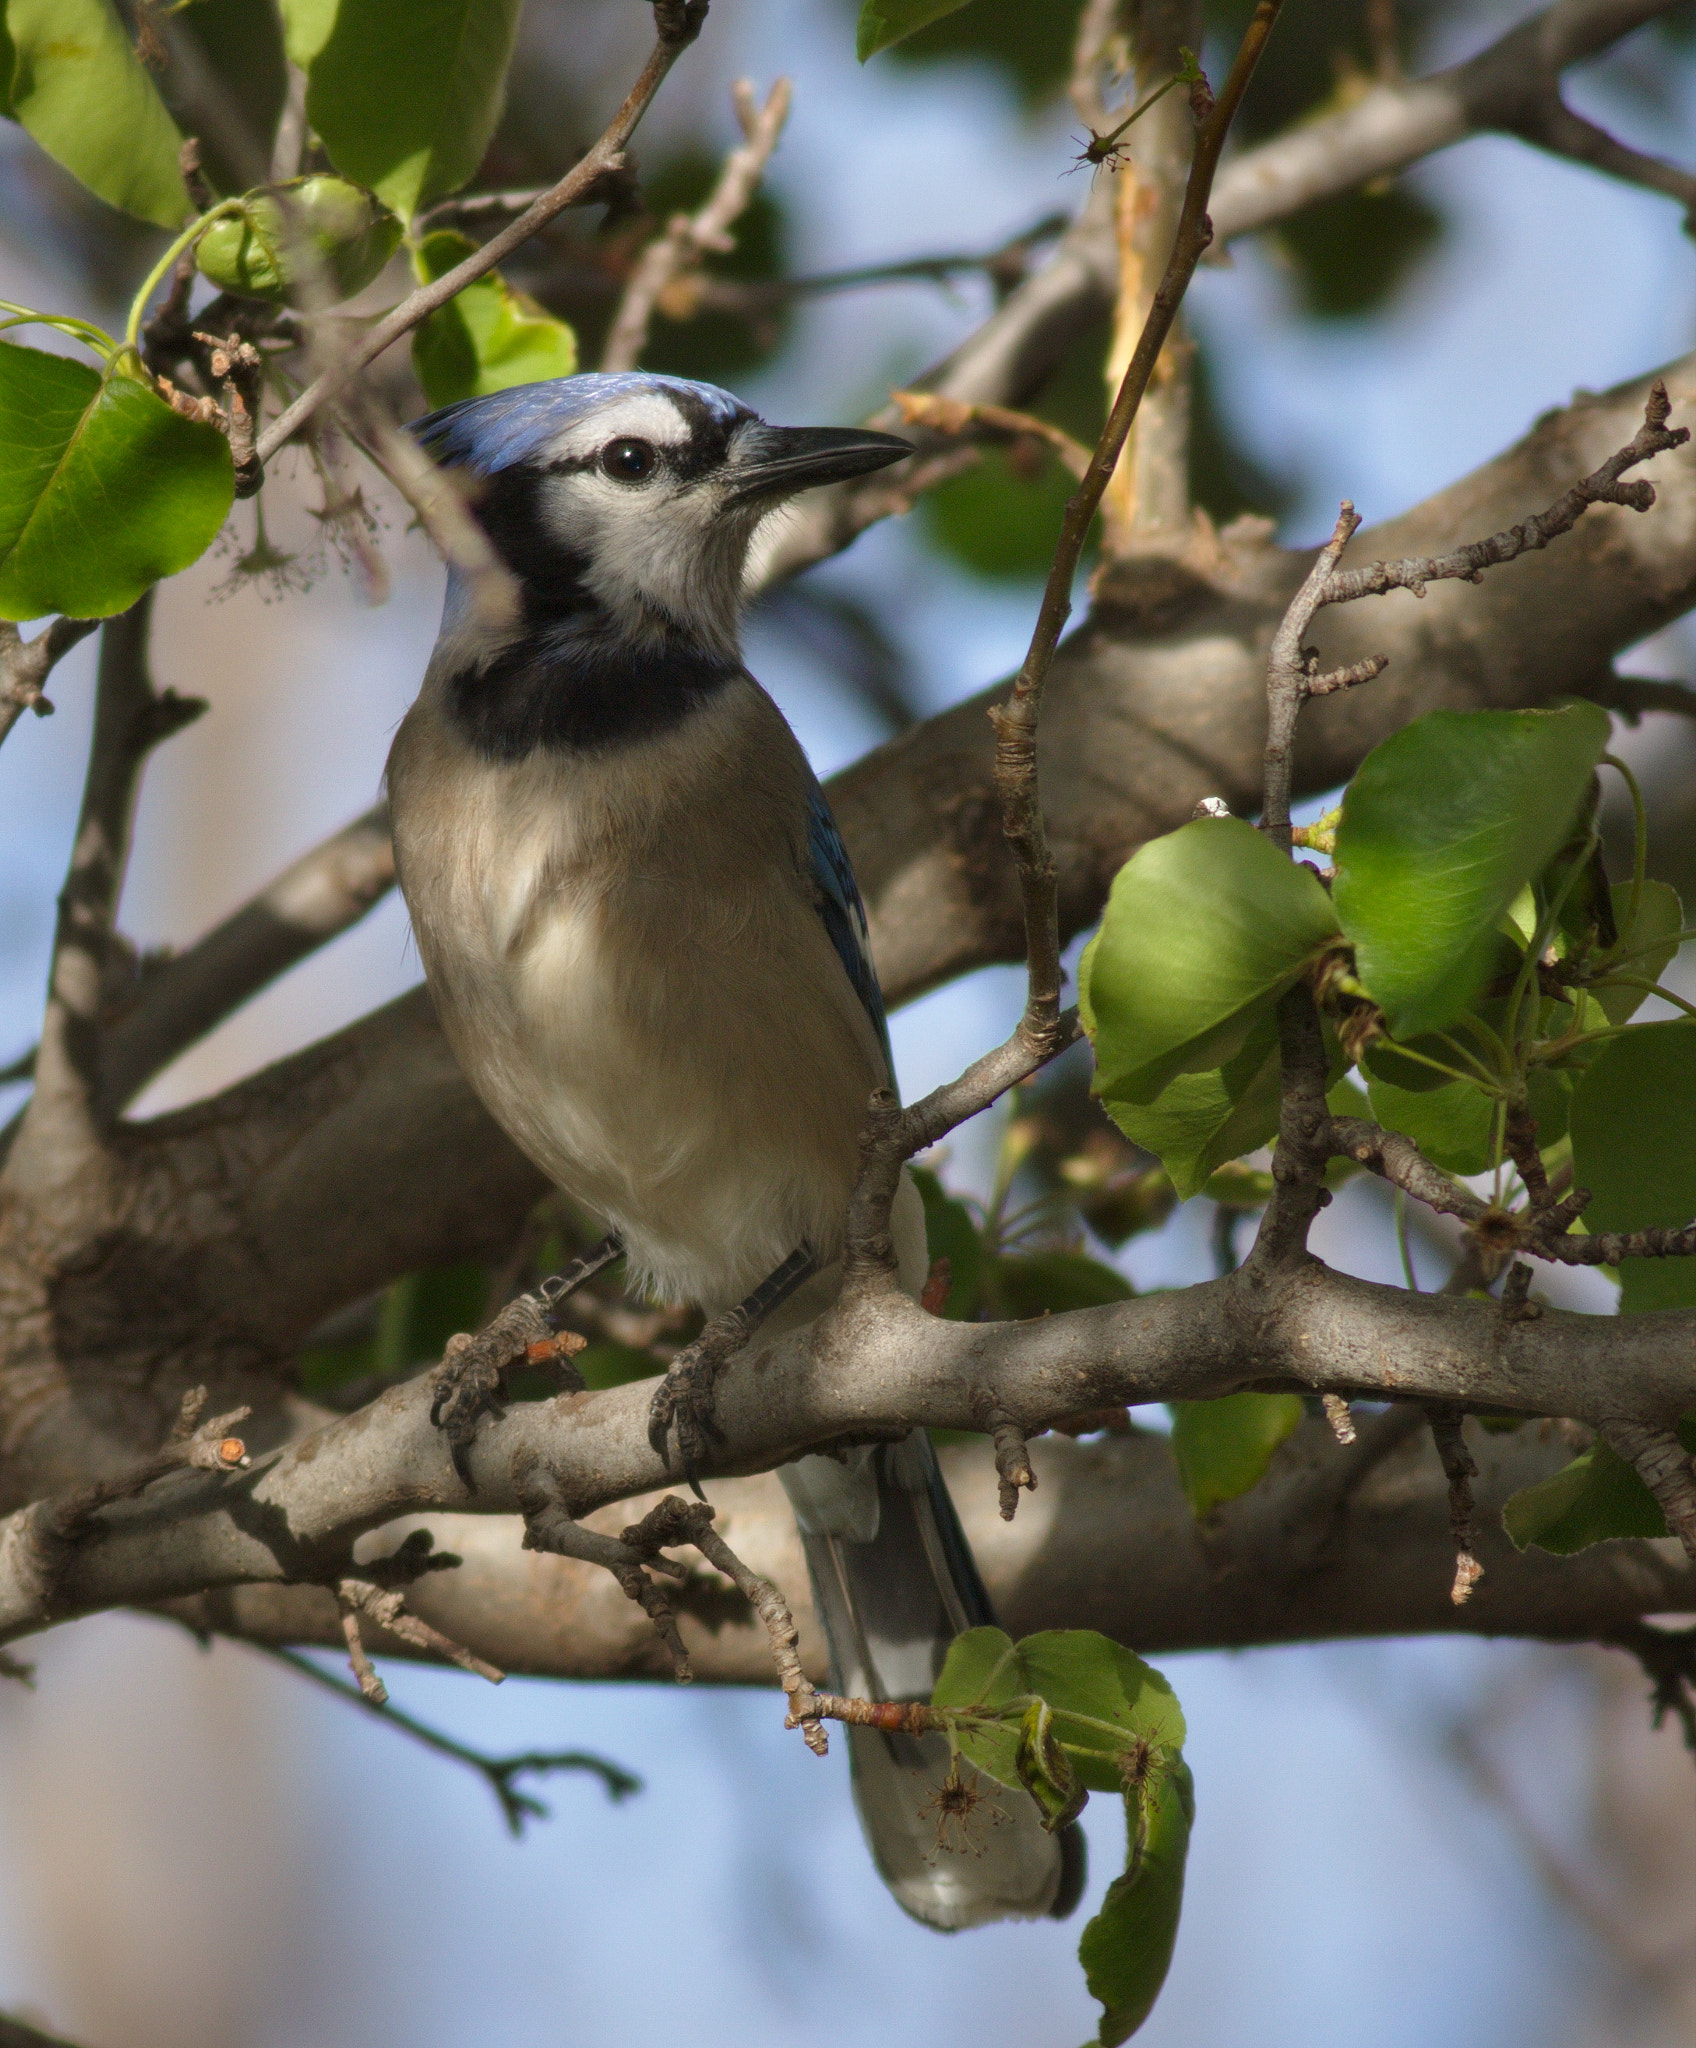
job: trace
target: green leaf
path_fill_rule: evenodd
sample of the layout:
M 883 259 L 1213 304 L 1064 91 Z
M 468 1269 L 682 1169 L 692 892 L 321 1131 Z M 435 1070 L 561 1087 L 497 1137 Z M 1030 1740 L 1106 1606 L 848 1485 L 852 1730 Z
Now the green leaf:
M 202 274 L 223 290 L 250 297 L 283 300 L 299 289 L 310 299 L 321 288 L 340 300 L 352 296 L 374 280 L 400 243 L 403 227 L 370 193 L 340 177 L 320 173 L 243 195 L 244 214 L 214 222 L 196 245 L 196 259 Z
M 415 370 L 431 408 L 523 384 L 568 376 L 577 370 L 577 352 L 574 331 L 491 271 L 474 281 L 415 330 L 412 347 Z M 435 279 L 455 267 L 477 245 L 456 232 L 444 231 L 427 235 L 420 248 L 420 269 L 426 278 Z
M 170 230 L 182 227 L 192 210 L 177 162 L 182 138 L 110 0 L 6 0 L 5 25 L 12 48 L 9 112 L 46 152 L 109 205 Z
M 950 1268 L 949 1291 L 940 1313 L 947 1319 L 973 1320 L 977 1314 L 983 1286 L 984 1256 L 982 1242 L 975 1220 L 965 1204 L 947 1193 L 937 1175 L 927 1168 L 913 1167 L 908 1169 L 919 1190 L 925 1211 L 928 1253 L 932 1263 L 945 1258 Z
M 1078 1948 L 1090 1992 L 1104 2007 L 1097 2038 L 1100 2048 L 1115 2048 L 1138 2030 L 1151 2012 L 1167 1974 L 1178 1931 L 1189 1839 L 1194 1816 L 1193 1780 L 1183 1758 L 1177 1756 L 1151 1763 L 1142 1784 L 1126 1788 L 1127 1868 L 1109 1887 L 1098 1914 L 1085 1926 Z
M 862 65 L 872 56 L 933 22 L 957 11 L 966 4 L 968 0 L 864 0 L 857 24 L 856 54 Z
M 55 611 L 78 617 L 104 617 L 125 609 L 152 583 L 193 563 L 217 535 L 233 500 L 233 473 L 228 444 L 215 428 L 177 414 L 151 387 L 118 370 L 102 376 L 82 363 L 11 343 L 0 344 L 0 619 L 27 620 Z
M 1681 1228 L 1696 1218 L 1696 1019 L 1631 1025 L 1620 1037 L 1603 1044 L 1573 1089 L 1570 1116 L 1575 1181 L 1593 1193 L 1582 1223 L 1595 1234 L 1655 1227 Z M 1696 1259 L 1627 1259 L 1621 1263 L 1621 1314 L 1696 1305 Z
M 979 1627 L 955 1639 L 931 1697 L 935 1707 L 1008 1713 L 997 1726 L 960 1729 L 959 1746 L 968 1761 L 1011 1789 L 1020 1786 L 1018 1755 L 1023 1712 L 1030 1696 L 1045 1700 L 1055 1715 L 1054 1734 L 1066 1744 L 1073 1769 L 1085 1788 L 1114 1791 L 1123 1784 L 1122 1760 L 1140 1743 L 1175 1752 L 1185 1733 L 1182 1712 L 1165 1678 L 1127 1649 L 1093 1630 L 1045 1631 L 1015 1643 L 1000 1629 Z
M 1575 1087 L 1570 1115 L 1576 1181 L 1593 1193 L 1583 1221 L 1592 1233 L 1684 1226 L 1696 1217 L 1696 1019 L 1634 1025 L 1602 1047 Z
M 1355 946 L 1357 971 L 1399 1039 L 1443 1028 L 1461 1014 L 1486 979 L 1500 917 L 1563 844 L 1609 736 L 1609 720 L 1597 705 L 1575 704 L 1556 711 L 1435 711 L 1415 720 L 1373 749 L 1346 791 L 1337 836 L 1334 900 L 1343 929 Z
M 1049 1630 L 1021 1639 L 1015 1652 L 1024 1690 L 1047 1701 L 1054 1713 L 1057 1737 L 1066 1743 L 1079 1781 L 1092 1790 L 1118 1791 L 1124 1782 L 1123 1760 L 1139 1744 L 1175 1754 L 1187 1733 L 1181 1708 L 1165 1676 L 1122 1645 L 1094 1630 Z M 1114 1733 L 1090 1723 L 1107 1723 Z
M 1262 1478 L 1277 1448 L 1301 1422 L 1305 1408 L 1297 1395 L 1244 1392 L 1208 1400 L 1169 1403 L 1174 1423 L 1170 1442 L 1183 1488 L 1194 1515 L 1199 1519 L 1218 1505 L 1246 1493 Z
M 1338 937 L 1338 923 L 1327 893 L 1311 870 L 1286 858 L 1266 837 L 1240 819 L 1198 820 L 1142 847 L 1115 878 L 1099 935 L 1088 952 L 1087 997 L 1101 1093 L 1135 1103 L 1151 1104 L 1174 1075 L 1219 1068 L 1237 1054 L 1275 1001 Z
M 1265 1013 L 1244 1046 L 1225 1066 L 1201 1073 L 1177 1075 L 1149 1105 L 1106 1094 L 1102 1105 L 1131 1142 L 1161 1158 L 1181 1200 L 1203 1192 L 1216 1169 L 1271 1141 L 1277 1132 L 1279 1109 L 1279 1054 L 1275 1014 Z
M 1668 1533 L 1662 1510 L 1633 1468 L 1599 1437 L 1594 1446 L 1549 1478 L 1517 1491 L 1503 1506 L 1503 1527 L 1521 1551 L 1533 1545 L 1557 1555 L 1570 1555 L 1602 1540 L 1664 1537 Z M 1680 1423 L 1678 1434 L 1686 1449 L 1696 1453 L 1696 1414 Z
M 337 170 L 373 190 L 405 221 L 430 200 L 461 188 L 477 171 L 498 120 L 522 0 L 282 0 L 289 55 L 308 69 L 307 116 Z
M 1642 885 L 1635 926 L 1629 934 L 1622 926 L 1630 907 L 1630 884 L 1615 884 L 1611 891 L 1616 919 L 1621 925 L 1620 948 L 1634 956 L 1619 962 L 1618 971 L 1640 981 L 1657 982 L 1676 954 L 1684 920 L 1682 904 L 1675 888 L 1664 882 L 1646 878 Z M 1645 989 L 1623 986 L 1614 988 L 1598 987 L 1592 993 L 1611 1024 L 1624 1024 L 1648 997 Z M 1646 953 L 1634 950 L 1646 946 Z
M 1487 1171 L 1493 1165 L 1497 1103 L 1469 1082 L 1451 1082 L 1432 1090 L 1408 1091 L 1374 1075 L 1369 1068 L 1369 1095 L 1373 1117 L 1383 1126 L 1412 1138 L 1428 1159 L 1448 1172 L 1467 1176 Z
M 1010 1317 L 1021 1320 L 1052 1313 L 1109 1304 L 1133 1298 L 1135 1289 L 1115 1270 L 1079 1251 L 1051 1250 L 1006 1257 L 998 1262 L 994 1281 Z

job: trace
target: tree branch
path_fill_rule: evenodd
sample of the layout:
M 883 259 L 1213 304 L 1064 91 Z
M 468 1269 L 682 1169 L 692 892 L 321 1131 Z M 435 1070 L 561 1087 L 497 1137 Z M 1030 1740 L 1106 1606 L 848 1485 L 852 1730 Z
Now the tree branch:
M 4 1170 L 5 1186 L 24 1195 L 66 1185 L 83 1175 L 104 1150 L 99 1098 L 101 1013 L 141 767 L 150 749 L 199 715 L 205 702 L 153 691 L 146 653 L 153 598 L 150 591 L 136 605 L 104 625 L 99 663 L 94 730 L 78 825 L 66 880 L 62 888 L 34 1088 Z
M 54 707 L 44 694 L 47 677 L 60 658 L 102 623 L 96 619 L 84 620 L 58 617 L 30 641 L 24 641 L 16 624 L 0 620 L 0 743 L 27 709 L 39 716 L 50 715 Z
M 362 918 L 394 885 L 394 858 L 386 805 L 378 805 L 309 851 L 228 918 L 145 977 L 135 997 L 108 1028 L 102 1051 L 102 1108 L 115 1113 L 178 1056 L 270 982 Z
M 1210 206 L 1217 247 L 1278 222 L 1308 205 L 1352 191 L 1483 131 L 1511 132 L 1563 69 L 1601 51 L 1645 24 L 1673 11 L 1675 0 L 1558 0 L 1461 65 L 1408 85 L 1381 85 L 1340 113 L 1298 125 L 1221 167 Z M 1102 175 L 1050 259 L 950 355 L 913 383 L 960 402 L 1028 406 L 1080 332 L 1112 312 L 1119 283 L 1112 178 Z M 771 536 L 759 573 L 768 581 L 791 575 L 845 547 L 868 523 L 902 506 L 864 504 L 867 486 L 844 485 L 816 493 L 792 515 L 781 536 Z M 869 423 L 892 428 L 899 423 L 885 410 Z
M 810 1448 L 897 1425 L 971 1429 L 985 1399 L 1031 1434 L 1082 1410 L 1218 1396 L 1251 1386 L 1488 1408 L 1665 1431 L 1696 1403 L 1696 1311 L 1615 1320 L 1545 1308 L 1535 1322 L 1506 1321 L 1496 1302 L 1423 1295 L 1355 1280 L 1308 1261 L 1289 1273 L 1250 1270 L 1184 1290 L 1025 1323 L 978 1325 L 936 1320 L 896 1290 L 853 1290 L 807 1329 L 753 1345 L 717 1382 L 718 1472 L 765 1470 Z M 357 1537 L 399 1515 L 463 1507 L 465 1494 L 429 1412 L 429 1386 L 415 1379 L 232 1476 L 188 1479 L 102 1512 L 103 1540 L 74 1547 L 47 1576 L 37 1563 L 34 1507 L 0 1522 L 0 1640 L 96 1607 L 154 1602 L 231 1584 L 334 1580 Z M 647 1433 L 650 1381 L 516 1406 L 488 1425 L 468 1452 L 479 1507 L 498 1514 L 523 1510 L 524 1472 L 543 1467 L 574 1516 L 663 1487 L 668 1477 Z

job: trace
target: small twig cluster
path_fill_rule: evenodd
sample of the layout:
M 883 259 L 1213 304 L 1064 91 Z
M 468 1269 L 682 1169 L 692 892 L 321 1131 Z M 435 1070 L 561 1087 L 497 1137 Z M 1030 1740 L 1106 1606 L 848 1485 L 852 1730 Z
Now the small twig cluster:
M 1273 1170 L 1274 1194 L 1247 1270 L 1263 1284 L 1301 1266 L 1310 1222 L 1329 1198 L 1321 1179 L 1330 1160 L 1342 1157 L 1377 1174 L 1409 1197 L 1464 1222 L 1477 1279 L 1491 1280 L 1511 1261 L 1499 1312 L 1506 1325 L 1534 1319 L 1542 1312 L 1528 1297 L 1531 1268 L 1514 1259 L 1519 1252 L 1553 1263 L 1615 1265 L 1627 1257 L 1696 1256 L 1696 1227 L 1569 1235 L 1591 1196 L 1580 1186 L 1557 1198 L 1540 1154 L 1536 1121 L 1521 1100 L 1504 1107 L 1503 1142 L 1525 1188 L 1525 1207 L 1514 1209 L 1472 1193 L 1430 1162 L 1412 1139 L 1365 1119 L 1331 1113 L 1326 1100 L 1326 1060 L 1313 989 L 1298 984 L 1279 1004 L 1282 1103 Z M 1290 804 L 1293 746 L 1298 715 L 1308 699 L 1368 681 L 1383 670 L 1385 658 L 1374 655 L 1343 669 L 1325 671 L 1305 635 L 1321 608 L 1400 588 L 1421 597 L 1430 583 L 1449 578 L 1478 582 L 1486 570 L 1548 545 L 1597 503 L 1645 511 L 1655 502 L 1654 486 L 1626 471 L 1689 440 L 1688 430 L 1668 428 L 1670 405 L 1665 386 L 1656 381 L 1634 438 L 1540 513 L 1515 526 L 1441 554 L 1341 569 L 1341 557 L 1360 520 L 1348 502 L 1273 637 L 1268 664 L 1263 830 L 1286 852 L 1292 851 Z M 1658 1420 L 1602 1417 L 1601 1431 L 1644 1480 L 1691 1557 L 1696 1557 L 1696 1470 L 1675 1436 Z M 1447 1480 L 1457 1563 L 1452 1599 L 1463 1605 L 1483 1573 L 1474 1551 L 1472 1482 L 1478 1472 L 1462 1436 L 1462 1407 L 1440 1402 L 1425 1407 Z M 1361 1016 L 1345 1018 L 1345 1048 L 1361 1037 Z M 1336 973 L 1335 962 L 1321 964 L 1315 983 L 1322 993 Z
M 362 1695 L 377 1707 L 387 1705 L 388 1693 L 369 1658 L 363 1639 L 362 1621 L 367 1621 L 430 1657 L 440 1658 L 492 1683 L 502 1683 L 505 1674 L 407 1609 L 404 1590 L 429 1573 L 457 1568 L 461 1561 L 455 1554 L 435 1551 L 429 1530 L 414 1530 L 396 1552 L 358 1567 L 356 1572 L 337 1578 L 334 1588 L 350 1664 Z
M 749 205 L 787 119 L 792 97 L 792 81 L 779 77 L 761 108 L 756 101 L 751 80 L 737 80 L 732 97 L 744 143 L 727 156 L 711 195 L 694 214 L 674 214 L 664 231 L 645 247 L 627 283 L 602 354 L 601 368 L 610 371 L 633 370 L 641 359 L 655 310 L 687 316 L 694 308 L 690 288 L 706 255 L 730 253 L 736 246 L 731 227 Z

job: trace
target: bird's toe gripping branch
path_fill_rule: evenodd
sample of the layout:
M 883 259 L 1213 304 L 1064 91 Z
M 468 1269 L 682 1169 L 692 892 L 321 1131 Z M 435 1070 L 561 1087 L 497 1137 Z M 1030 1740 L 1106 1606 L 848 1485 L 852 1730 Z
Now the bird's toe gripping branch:
M 503 1415 L 507 1373 L 520 1362 L 551 1369 L 560 1377 L 563 1391 L 582 1392 L 585 1384 L 570 1359 L 587 1341 L 572 1331 L 562 1332 L 556 1327 L 555 1314 L 570 1295 L 624 1252 L 619 1237 L 611 1235 L 531 1293 L 509 1302 L 479 1333 L 452 1337 L 432 1375 L 430 1420 L 446 1434 L 455 1468 L 468 1491 L 476 1491 L 467 1456 L 483 1417 Z
M 669 1438 L 675 1426 L 679 1463 L 691 1489 L 702 1499 L 697 1470 L 709 1447 L 709 1440 L 723 1441 L 714 1412 L 715 1385 L 723 1367 L 768 1316 L 817 1270 L 817 1259 L 810 1249 L 802 1245 L 744 1300 L 710 1321 L 700 1335 L 676 1357 L 655 1392 L 649 1410 L 649 1440 L 664 1465 L 670 1470 Z

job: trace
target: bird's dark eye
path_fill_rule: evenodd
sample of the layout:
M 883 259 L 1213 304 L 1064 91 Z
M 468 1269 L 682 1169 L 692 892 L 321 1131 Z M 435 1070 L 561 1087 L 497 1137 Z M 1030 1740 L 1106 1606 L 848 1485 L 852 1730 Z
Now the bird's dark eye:
M 616 480 L 630 482 L 643 480 L 653 472 L 656 459 L 654 447 L 643 439 L 621 438 L 608 443 L 602 451 L 601 466 L 605 474 Z

